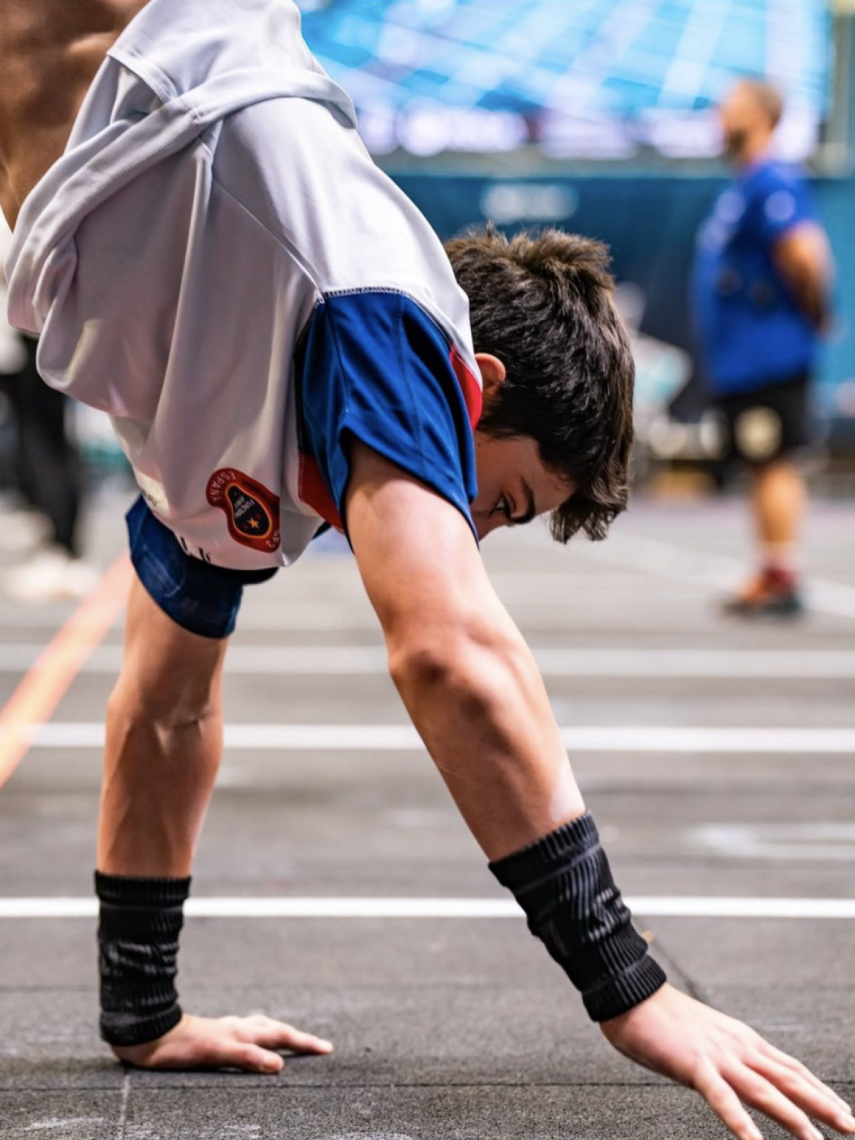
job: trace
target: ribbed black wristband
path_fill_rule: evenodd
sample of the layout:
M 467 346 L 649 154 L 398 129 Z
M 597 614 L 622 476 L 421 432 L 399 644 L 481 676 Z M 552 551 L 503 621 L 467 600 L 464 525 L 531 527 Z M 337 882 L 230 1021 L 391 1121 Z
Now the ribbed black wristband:
M 666 982 L 666 974 L 649 954 L 647 944 L 632 925 L 631 914 L 615 884 L 593 818 L 586 813 L 522 850 L 489 864 L 492 872 L 503 886 L 511 890 L 526 914 L 530 931 L 544 942 L 551 956 L 560 964 L 580 993 L 590 1018 L 595 1021 L 605 1021 L 628 1011 L 657 991 Z
M 175 984 L 179 936 L 183 923 L 183 905 L 189 894 L 190 878 L 142 878 L 108 875 L 95 871 L 95 889 L 101 905 L 98 931 L 101 1009 L 100 1027 L 102 1038 L 111 1045 L 128 1046 L 143 1044 L 156 1039 L 178 1024 L 182 1015 Z

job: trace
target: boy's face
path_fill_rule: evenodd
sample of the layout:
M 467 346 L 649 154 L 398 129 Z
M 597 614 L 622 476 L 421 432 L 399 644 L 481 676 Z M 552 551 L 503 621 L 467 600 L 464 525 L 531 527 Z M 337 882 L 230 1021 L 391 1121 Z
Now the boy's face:
M 492 437 L 476 429 L 475 436 L 478 495 L 471 507 L 473 520 L 480 540 L 498 527 L 524 524 L 539 515 L 553 511 L 569 498 L 574 489 L 569 481 L 547 469 L 540 458 L 537 442 L 527 437 L 504 439 Z
M 480 540 L 499 527 L 523 524 L 542 514 L 552 512 L 569 498 L 574 489 L 570 481 L 548 469 L 541 460 L 537 442 L 529 437 L 496 438 L 476 428 L 475 441 L 478 494 L 471 506 L 472 518 Z M 499 359 L 489 354 L 477 353 L 476 357 L 482 376 L 485 408 L 494 399 L 506 376 L 505 367 Z

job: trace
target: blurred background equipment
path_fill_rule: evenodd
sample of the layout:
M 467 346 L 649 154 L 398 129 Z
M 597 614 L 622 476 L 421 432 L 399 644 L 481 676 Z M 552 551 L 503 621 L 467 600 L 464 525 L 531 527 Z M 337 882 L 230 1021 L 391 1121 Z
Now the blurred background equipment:
M 719 139 L 713 108 L 720 98 L 723 77 L 750 72 L 787 85 L 790 106 L 781 139 L 789 157 L 805 158 L 815 148 L 828 107 L 830 15 L 822 4 L 799 0 L 598 0 L 569 4 L 556 0 L 489 3 L 484 0 L 402 0 L 370 5 L 358 0 L 331 0 L 325 5 L 305 5 L 304 31 L 315 53 L 356 102 L 363 134 L 376 155 L 401 151 L 421 157 L 447 152 L 502 152 L 528 148 L 551 159 L 636 158 L 646 150 L 670 157 L 704 158 L 718 153 Z
M 28 555 L 24 561 L 3 573 L 3 590 L 15 600 L 35 602 L 84 596 L 98 580 L 97 572 L 82 560 L 80 526 L 84 476 L 75 438 L 68 422 L 73 414 L 65 396 L 42 383 L 36 368 L 36 342 L 11 330 L 5 318 L 5 285 L 0 292 L 0 394 L 3 398 L 1 426 L 6 445 L 5 482 L 10 493 L 4 510 L 0 546 L 6 550 Z M 4 258 L 10 235 L 5 224 L 0 229 L 0 264 Z
M 826 342 L 813 390 L 815 412 L 824 425 L 826 461 L 812 479 L 830 488 L 851 488 L 855 480 L 855 235 L 851 222 L 855 191 L 854 4 L 809 0 L 550 0 L 492 3 L 481 0 L 399 0 L 369 5 L 357 0 L 301 1 L 305 37 L 324 65 L 354 98 L 368 147 L 444 237 L 489 218 L 504 228 L 553 224 L 605 240 L 612 248 L 617 279 L 634 286 L 641 437 L 640 472 L 688 473 L 683 482 L 723 480 L 720 435 L 706 413 L 707 396 L 697 368 L 687 293 L 697 228 L 726 183 L 716 106 L 736 78 L 772 80 L 785 96 L 786 112 L 775 139 L 779 156 L 809 163 L 817 210 L 829 235 L 838 269 L 835 325 Z

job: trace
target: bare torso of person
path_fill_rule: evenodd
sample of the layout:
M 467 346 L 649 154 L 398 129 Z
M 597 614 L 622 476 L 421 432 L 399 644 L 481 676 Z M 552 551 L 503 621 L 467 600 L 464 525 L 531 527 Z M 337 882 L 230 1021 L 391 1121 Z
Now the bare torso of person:
M 82 101 L 103 58 L 128 23 L 150 0 L 2 0 L 0 7 L 0 207 L 12 228 L 26 195 L 62 153 Z

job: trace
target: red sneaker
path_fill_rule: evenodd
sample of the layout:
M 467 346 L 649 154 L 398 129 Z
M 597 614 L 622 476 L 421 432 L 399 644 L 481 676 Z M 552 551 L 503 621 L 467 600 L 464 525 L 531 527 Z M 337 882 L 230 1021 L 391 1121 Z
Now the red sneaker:
M 750 617 L 756 616 L 795 617 L 804 612 L 804 604 L 796 575 L 792 571 L 773 566 L 763 569 L 751 579 L 741 592 L 724 603 L 723 610 L 727 615 Z

